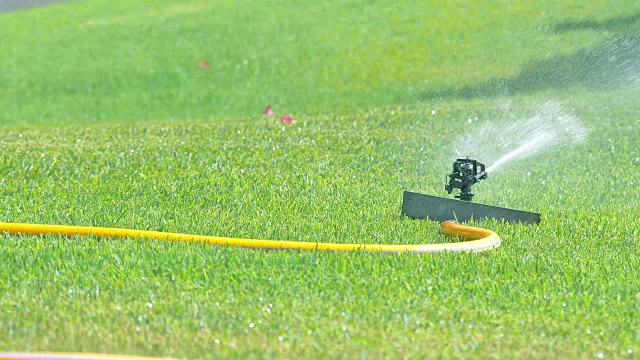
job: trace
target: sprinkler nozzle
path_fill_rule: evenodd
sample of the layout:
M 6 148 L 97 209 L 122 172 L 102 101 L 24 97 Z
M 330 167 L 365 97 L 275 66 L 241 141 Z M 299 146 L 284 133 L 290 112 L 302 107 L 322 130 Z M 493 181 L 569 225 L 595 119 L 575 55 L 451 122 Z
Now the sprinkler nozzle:
M 466 159 L 457 159 L 453 164 L 453 172 L 447 175 L 449 179 L 448 184 L 445 185 L 445 189 L 450 195 L 454 189 L 461 189 L 460 195 L 456 195 L 455 197 L 465 201 L 471 201 L 474 195 L 471 189 L 471 186 L 487 178 L 487 174 L 484 164 L 472 159 L 470 159 L 468 155 Z

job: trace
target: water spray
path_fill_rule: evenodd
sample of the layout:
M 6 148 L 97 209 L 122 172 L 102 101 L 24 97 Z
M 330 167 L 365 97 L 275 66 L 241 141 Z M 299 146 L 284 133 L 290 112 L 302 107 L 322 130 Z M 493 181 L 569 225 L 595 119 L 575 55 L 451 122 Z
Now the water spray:
M 482 160 L 488 165 L 486 169 L 487 173 L 495 174 L 512 164 L 525 159 L 551 150 L 579 144 L 588 138 L 589 130 L 578 117 L 563 107 L 559 102 L 549 101 L 540 106 L 532 116 L 506 122 L 502 121 L 490 121 L 479 124 L 475 123 L 457 137 L 454 144 L 456 144 L 455 153 L 459 158 L 469 155 L 473 155 Z

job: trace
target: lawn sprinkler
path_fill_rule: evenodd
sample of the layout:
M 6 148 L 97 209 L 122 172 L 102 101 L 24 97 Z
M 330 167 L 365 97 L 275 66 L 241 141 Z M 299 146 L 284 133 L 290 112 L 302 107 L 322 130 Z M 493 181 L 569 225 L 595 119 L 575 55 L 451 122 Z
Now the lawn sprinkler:
M 455 220 L 461 222 L 483 219 L 493 219 L 506 222 L 518 222 L 534 224 L 540 223 L 540 214 L 536 213 L 475 203 L 471 202 L 473 198 L 472 186 L 482 180 L 487 179 L 488 175 L 484 164 L 467 156 L 467 158 L 454 160 L 452 173 L 446 175 L 448 179 L 445 183 L 445 189 L 449 195 L 456 189 L 460 189 L 460 194 L 455 196 L 458 200 L 405 191 L 403 195 L 402 214 L 414 218 L 427 218 L 438 221 Z
M 449 178 L 449 182 L 445 185 L 445 189 L 450 195 L 454 189 L 461 189 L 460 195 L 456 195 L 455 197 L 466 201 L 471 201 L 474 195 L 471 190 L 471 186 L 487 178 L 487 173 L 485 170 L 485 165 L 476 160 L 470 159 L 467 155 L 467 159 L 457 159 L 453 164 L 453 172 L 447 175 Z

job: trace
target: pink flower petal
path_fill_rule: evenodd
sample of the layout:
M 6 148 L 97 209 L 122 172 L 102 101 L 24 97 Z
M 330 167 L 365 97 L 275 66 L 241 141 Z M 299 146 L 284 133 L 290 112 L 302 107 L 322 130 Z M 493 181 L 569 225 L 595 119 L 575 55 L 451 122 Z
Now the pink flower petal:
M 206 60 L 202 60 L 199 65 L 199 68 L 203 70 L 208 70 L 210 66 L 208 62 Z
M 271 116 L 275 115 L 275 114 L 272 109 L 271 105 L 268 105 L 265 110 L 264 113 L 265 114 L 269 116 Z
M 287 123 L 293 123 L 293 118 L 290 116 L 281 116 L 280 120 L 282 121 L 280 122 Z

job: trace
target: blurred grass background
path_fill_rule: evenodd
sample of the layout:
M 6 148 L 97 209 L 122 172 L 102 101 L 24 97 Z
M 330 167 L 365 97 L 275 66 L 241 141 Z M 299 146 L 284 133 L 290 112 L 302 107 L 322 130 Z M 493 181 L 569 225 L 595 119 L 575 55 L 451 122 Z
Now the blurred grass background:
M 365 2 L 348 0 L 326 3 L 311 1 L 121 1 L 96 0 L 71 2 L 43 8 L 0 15 L 0 114 L 0 123 L 73 123 L 186 119 L 207 119 L 220 116 L 257 114 L 269 103 L 279 112 L 316 114 L 324 112 L 430 100 L 444 92 L 491 81 L 473 93 L 496 92 L 505 79 L 516 77 L 526 66 L 554 68 L 540 61 L 559 56 L 569 56 L 639 27 L 636 14 L 640 11 L 634 1 L 597 1 L 581 4 L 546 1 L 510 3 L 481 1 L 470 4 L 463 1 L 404 2 L 386 1 Z M 536 77 L 526 82 L 525 90 L 537 91 Z M 203 60 L 209 64 L 206 70 L 198 66 Z

